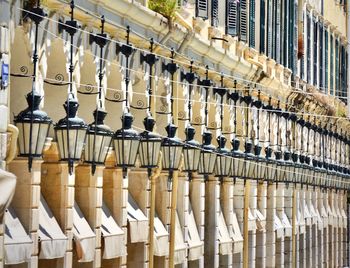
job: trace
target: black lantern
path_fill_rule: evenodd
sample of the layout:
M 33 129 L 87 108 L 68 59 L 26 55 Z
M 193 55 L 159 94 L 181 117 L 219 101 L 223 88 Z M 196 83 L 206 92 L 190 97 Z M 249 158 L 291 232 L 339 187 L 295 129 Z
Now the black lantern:
M 84 161 L 87 163 L 92 164 L 92 172 L 94 175 L 96 165 L 103 165 L 105 161 L 107 154 L 111 144 L 113 133 L 109 127 L 104 124 L 104 119 L 107 114 L 104 110 L 100 109 L 96 109 L 93 114 L 94 118 L 95 118 L 94 122 L 90 124 L 87 133 L 86 139 L 86 143 L 84 157 Z
M 182 170 L 189 172 L 194 172 L 198 170 L 198 167 L 201 153 L 200 146 L 199 142 L 194 139 L 195 134 L 195 130 L 192 126 L 188 126 L 185 130 L 186 137 L 186 141 L 185 145 L 183 149 L 184 165 L 184 169 Z
M 139 148 L 140 142 L 140 136 L 138 132 L 132 128 L 133 116 L 128 112 L 123 114 L 121 119 L 122 121 L 122 128 L 116 131 L 113 138 L 117 166 L 121 167 L 124 169 L 135 166 L 135 164 Z
M 284 179 L 285 173 L 284 164 L 285 164 L 283 159 L 282 157 L 282 153 L 281 151 L 277 151 L 275 152 L 276 170 L 276 181 L 278 182 L 282 182 Z
M 231 176 L 235 178 L 243 178 L 245 173 L 245 163 L 244 158 L 245 154 L 239 149 L 240 145 L 240 141 L 238 138 L 234 138 L 231 142 L 233 148 L 231 152 L 232 159 L 231 170 Z
M 244 151 L 245 157 L 245 167 L 244 165 L 245 172 L 243 176 L 246 179 L 253 179 L 256 177 L 255 173 L 257 164 L 255 160 L 256 160 L 256 158 L 254 154 L 252 153 L 253 145 L 251 141 L 249 140 L 245 142 L 245 153 Z
M 19 149 L 19 155 L 22 156 L 29 157 L 29 161 L 32 162 L 32 157 L 41 157 L 45 141 L 52 121 L 47 115 L 44 111 L 39 110 L 39 106 L 42 98 L 37 92 L 34 91 L 27 94 L 26 99 L 29 107 L 22 111 L 15 117 L 14 122 L 19 131 L 18 141 Z
M 226 138 L 222 135 L 221 135 L 217 138 L 218 146 L 218 147 L 216 151 L 217 155 L 216 163 L 214 172 L 216 176 L 221 178 L 226 177 L 230 175 L 231 169 L 232 160 L 230 155 L 230 151 L 225 146 L 226 142 Z
M 106 40 L 107 36 L 104 32 L 104 26 L 105 20 L 103 15 L 101 21 L 101 33 L 96 35 L 91 35 L 91 40 L 96 43 L 100 47 L 99 70 L 99 79 L 98 102 L 97 107 L 93 114 L 94 118 L 94 122 L 90 124 L 87 134 L 87 138 L 85 152 L 85 157 L 84 159 L 86 163 L 90 163 L 92 166 L 92 174 L 95 174 L 96 165 L 100 165 L 104 164 L 109 148 L 111 144 L 113 133 L 107 125 L 105 125 L 103 121 L 107 114 L 102 107 L 102 91 L 103 69 L 103 49 L 106 44 Z
M 163 157 L 162 168 L 165 170 L 171 170 L 169 171 L 177 170 L 179 167 L 183 146 L 181 141 L 178 137 L 174 136 L 176 135 L 177 127 L 173 124 L 168 124 L 170 125 L 166 126 L 166 130 L 168 135 L 167 137 L 163 139 L 161 147 Z
M 79 161 L 81 157 L 85 142 L 86 134 L 88 126 L 82 119 L 77 116 L 77 112 L 79 105 L 73 94 L 69 94 L 68 100 L 63 105 L 66 112 L 66 117 L 62 118 L 55 126 L 55 130 L 56 138 L 58 145 L 60 159 L 64 161 L 68 161 L 70 172 L 72 172 L 73 164 L 74 161 Z
M 140 159 L 141 167 L 148 168 L 152 168 L 157 167 L 160 149 L 161 149 L 161 144 L 162 140 L 157 134 L 153 133 L 153 129 L 155 124 L 155 120 L 150 116 L 149 116 L 144 119 L 144 121 L 145 131 L 141 133 L 140 137 L 141 137 L 140 141 L 139 154 Z
M 284 151 L 284 166 L 285 178 L 287 183 L 290 183 L 294 181 L 294 163 L 292 160 L 291 153 L 288 151 Z
M 26 99 L 29 107 L 22 111 L 14 118 L 14 122 L 19 131 L 18 138 L 19 155 L 21 156 L 28 157 L 28 168 L 31 172 L 33 158 L 42 156 L 45 141 L 52 121 L 44 111 L 39 110 L 39 106 L 42 98 L 35 89 L 37 76 L 36 75 L 38 58 L 37 47 L 38 31 L 39 25 L 45 15 L 43 10 L 40 6 L 40 1 L 38 0 L 36 7 L 33 7 L 27 14 L 35 24 L 35 34 L 33 58 L 33 73 L 32 88 L 31 92 L 27 94 Z
M 209 175 L 213 173 L 216 161 L 217 156 L 215 152 L 215 147 L 212 143 L 211 145 L 212 137 L 212 133 L 208 131 L 205 131 L 202 136 L 203 138 L 203 143 L 201 146 L 201 151 L 200 156 L 198 173 L 204 175 Z
M 275 159 L 272 158 L 272 155 L 273 151 L 271 147 L 266 147 L 265 149 L 266 161 L 266 165 L 265 178 L 270 181 L 274 181 L 276 177 L 277 169 L 277 164 L 275 160 Z

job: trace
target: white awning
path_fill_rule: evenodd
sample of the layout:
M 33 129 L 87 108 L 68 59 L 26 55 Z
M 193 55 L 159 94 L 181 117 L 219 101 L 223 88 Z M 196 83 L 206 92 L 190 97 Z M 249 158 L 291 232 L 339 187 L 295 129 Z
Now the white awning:
M 41 194 L 40 198 L 39 211 L 39 228 L 38 233 L 40 241 L 40 250 L 39 259 L 51 259 L 60 258 L 64 257 L 66 251 L 67 245 L 67 238 L 62 231 L 57 221 L 53 215 L 45 200 Z
M 168 243 L 169 239 L 169 235 L 162 222 L 157 215 L 156 215 L 154 219 L 154 255 L 157 256 L 167 256 L 169 253 L 169 245 Z
M 73 232 L 77 253 L 79 263 L 80 262 L 92 262 L 95 257 L 95 251 L 96 239 L 95 234 L 84 217 L 79 207 L 76 202 L 74 202 L 73 211 Z
M 189 200 L 188 219 L 188 260 L 190 261 L 198 259 L 204 254 L 204 245 L 203 241 L 201 241 L 198 231 L 195 219 L 190 201 Z
M 284 233 L 284 227 L 279 217 L 275 214 L 274 217 L 274 231 L 276 231 L 276 238 L 278 239 L 283 237 Z
M 323 204 L 323 201 L 321 205 L 321 210 L 320 214 L 322 218 L 323 226 L 323 228 L 326 228 L 328 225 L 328 215 L 326 209 Z
M 252 231 L 256 230 L 257 226 L 256 222 L 256 218 L 254 214 L 253 214 L 251 209 L 249 207 L 248 210 L 248 231 Z
M 16 176 L 13 174 L 2 169 L 0 169 L 0 223 L 4 222 L 3 221 L 3 217 L 5 213 L 6 208 L 8 207 L 12 199 L 15 192 L 16 182 Z
M 255 209 L 255 213 L 257 229 L 259 231 L 264 231 L 266 227 L 266 217 L 257 209 Z
M 102 204 L 101 230 L 101 232 L 104 240 L 104 244 L 103 259 L 111 259 L 127 255 L 126 254 L 126 248 L 125 244 L 126 244 L 124 232 L 118 225 L 112 216 L 110 211 L 104 201 Z
M 328 216 L 328 221 L 329 225 L 333 225 L 334 223 L 334 216 L 331 206 L 330 207 L 329 202 L 327 202 L 327 209 L 326 207 Z
M 347 228 L 347 216 L 345 211 L 342 207 L 341 213 L 343 218 L 343 228 Z
M 218 232 L 219 248 L 219 252 L 221 255 L 225 255 L 232 254 L 232 245 L 233 241 L 230 236 L 229 233 L 224 216 L 221 209 L 221 206 L 219 206 L 218 226 Z
M 306 222 L 306 226 L 307 224 L 308 226 L 312 224 L 312 217 L 309 210 L 308 206 L 306 202 L 304 202 L 304 217 Z
M 231 218 L 232 216 L 232 228 L 230 228 L 230 236 L 232 239 L 234 243 L 233 244 L 233 253 L 239 253 L 243 251 L 243 238 L 238 222 L 237 217 L 235 213 L 232 213 Z
M 129 192 L 128 198 L 127 211 L 127 218 L 129 225 L 129 229 L 130 239 L 131 243 L 146 242 L 148 241 L 149 233 L 149 224 L 148 219 L 139 207 L 136 202 L 133 198 Z
M 309 210 L 312 220 L 312 224 L 317 224 L 318 220 L 317 212 L 316 211 L 312 201 L 311 200 L 309 206 L 310 210 L 310 212 Z
M 33 243 L 29 236 L 26 232 L 12 208 L 8 208 L 5 212 L 5 223 L 4 246 L 4 252 L 5 264 L 11 265 L 12 264 L 17 264 L 26 262 L 30 260 L 33 249 Z
M 184 238 L 181 227 L 177 211 L 176 210 L 175 229 L 175 246 L 174 259 L 174 263 L 177 264 L 183 263 L 186 259 L 187 253 L 187 246 L 184 241 Z
M 285 237 L 291 237 L 292 235 L 292 225 L 286 213 L 284 212 L 283 212 L 281 220 L 282 223 L 284 228 L 284 233 Z

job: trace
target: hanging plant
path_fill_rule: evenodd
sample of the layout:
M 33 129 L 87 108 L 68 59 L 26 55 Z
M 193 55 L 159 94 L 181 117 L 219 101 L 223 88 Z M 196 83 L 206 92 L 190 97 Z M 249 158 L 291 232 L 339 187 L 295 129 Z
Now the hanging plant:
M 148 7 L 152 10 L 162 15 L 166 18 L 168 19 L 169 26 L 170 28 L 173 26 L 173 22 L 175 18 L 176 15 L 175 14 L 178 9 L 177 0 L 149 0 L 148 3 Z

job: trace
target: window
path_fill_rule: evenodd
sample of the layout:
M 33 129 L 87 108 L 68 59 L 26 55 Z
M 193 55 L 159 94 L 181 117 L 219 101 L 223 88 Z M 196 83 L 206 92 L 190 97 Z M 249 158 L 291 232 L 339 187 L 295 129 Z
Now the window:
M 318 68 L 319 74 L 319 86 L 322 92 L 324 89 L 323 90 L 324 85 L 324 75 L 323 77 L 324 71 L 323 73 L 324 65 L 324 60 L 325 56 L 324 52 L 323 35 L 324 32 L 322 23 L 317 24 L 319 25 L 318 31 L 319 33 L 319 50 L 318 48 L 319 56 L 319 70 Z
M 337 37 L 335 40 L 335 90 L 336 96 L 341 96 L 341 91 L 339 81 L 340 70 L 339 65 L 339 41 Z
M 328 45 L 329 47 L 328 40 L 328 33 L 327 29 L 324 29 L 325 39 L 325 54 L 324 61 L 325 59 L 324 74 L 324 80 L 325 92 L 327 93 L 329 92 L 325 90 L 328 89 Z
M 249 3 L 249 46 L 255 48 L 255 0 L 250 0 Z
M 316 86 L 318 82 L 317 77 L 318 71 L 317 73 L 318 67 L 318 59 L 317 55 L 318 51 L 318 24 L 315 17 L 313 17 L 313 85 L 315 85 Z
M 218 0 L 212 0 L 211 5 L 212 3 L 211 8 L 211 24 L 212 26 L 217 27 L 218 25 L 219 20 L 218 7 L 219 9 L 218 4 Z
M 208 0 L 196 0 L 196 17 L 199 17 L 204 19 L 208 19 Z
M 226 34 L 233 35 L 231 36 L 236 36 L 238 35 L 238 31 L 239 13 L 238 14 L 239 7 L 239 3 L 235 0 L 227 0 L 226 3 Z
M 264 53 L 267 54 L 265 50 L 265 15 L 265 0 L 260 0 L 260 47 L 260 53 Z
M 335 93 L 333 92 L 334 86 L 334 57 L 334 48 L 333 35 L 330 35 L 330 72 L 330 94 L 332 95 Z
M 306 34 L 307 44 L 307 49 L 306 54 L 307 58 L 306 65 L 307 76 L 306 79 L 308 83 L 311 83 L 311 19 L 307 12 L 306 16 L 307 30 Z

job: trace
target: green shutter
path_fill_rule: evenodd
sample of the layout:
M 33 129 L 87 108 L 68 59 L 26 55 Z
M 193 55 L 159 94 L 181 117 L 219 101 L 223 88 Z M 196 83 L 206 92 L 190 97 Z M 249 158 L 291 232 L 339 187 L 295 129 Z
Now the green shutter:
M 296 73 L 297 71 L 298 52 L 298 0 L 295 0 L 293 5 L 294 9 L 293 14 L 293 19 L 291 25 L 293 25 L 293 35 L 292 33 L 293 39 L 293 53 L 291 53 L 293 56 L 292 64 L 291 67 L 293 71 L 293 73 Z
M 247 42 L 247 0 L 241 0 L 239 1 L 240 5 L 240 40 Z
M 281 63 L 281 56 L 280 52 L 281 48 L 281 0 L 277 0 L 276 3 L 275 15 L 276 21 L 275 19 L 276 26 L 275 30 L 276 28 L 275 35 L 276 35 L 275 40 L 276 43 L 275 48 L 275 59 L 277 63 Z
M 325 37 L 325 55 L 324 60 L 325 58 L 324 76 L 324 81 L 325 89 L 328 89 L 328 31 L 325 27 L 324 31 Z M 328 90 L 325 90 L 326 93 L 328 93 Z
M 311 84 L 311 19 L 309 14 L 307 13 L 306 12 L 307 28 L 306 36 L 307 42 L 307 47 L 306 56 L 307 54 L 306 69 L 307 76 L 306 78 L 307 82 Z
M 208 19 L 208 0 L 196 0 L 196 16 L 204 19 Z
M 318 24 L 315 17 L 313 17 L 313 85 L 317 86 L 317 69 L 318 71 L 317 64 L 317 56 L 318 50 L 317 46 L 318 40 Z
M 265 4 L 265 0 L 260 0 L 260 46 L 259 44 L 260 53 L 262 53 L 267 54 L 265 50 L 265 23 L 266 25 L 265 18 L 265 9 L 266 11 Z
M 334 47 L 333 36 L 331 33 L 330 38 L 330 94 L 333 95 L 334 93 Z
M 318 30 L 319 34 L 319 72 L 319 86 L 321 91 L 324 91 L 323 86 L 324 88 L 324 75 L 323 77 L 324 71 L 323 73 L 324 65 L 324 59 L 325 57 L 324 52 L 324 48 L 323 39 L 324 41 L 323 34 L 323 24 L 321 23 L 318 24 L 319 26 Z
M 233 35 L 231 36 L 235 36 L 237 35 L 238 23 L 239 22 L 238 3 L 237 4 L 236 0 L 227 0 L 226 3 L 226 34 Z
M 211 5 L 212 3 L 211 8 L 211 25 L 215 27 L 218 27 L 219 20 L 218 11 L 218 0 L 212 0 Z
M 340 75 L 339 68 L 339 41 L 337 38 L 335 41 L 335 90 L 336 96 L 340 96 L 341 94 L 340 86 L 339 81 L 339 73 Z
M 249 3 L 249 46 L 255 48 L 255 0 L 250 0 Z

